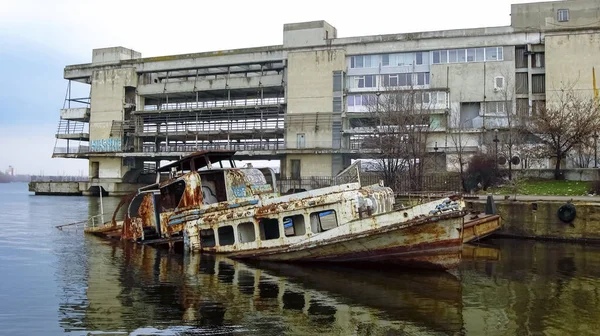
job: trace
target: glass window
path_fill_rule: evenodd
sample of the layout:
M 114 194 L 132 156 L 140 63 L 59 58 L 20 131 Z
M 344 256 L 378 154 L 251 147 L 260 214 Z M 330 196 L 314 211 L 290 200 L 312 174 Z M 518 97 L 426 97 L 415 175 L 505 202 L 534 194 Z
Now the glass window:
M 467 61 L 466 56 L 466 49 L 458 49 L 457 52 L 458 58 L 458 62 L 465 62 Z
M 443 50 L 439 53 L 441 53 L 441 63 L 448 63 L 448 52 L 447 50 Z
M 383 55 L 382 56 L 382 66 L 389 66 L 389 63 L 390 59 L 389 54 L 385 54 Z
M 498 58 L 496 59 L 500 60 L 503 60 L 503 47 L 498 47 L 497 50 Z
M 375 75 L 366 75 L 368 76 L 364 76 L 365 82 L 364 87 L 365 87 L 369 88 L 376 87 L 376 79 Z
M 398 77 L 398 86 L 408 86 L 412 85 L 412 74 L 399 74 Z
M 354 96 L 354 100 L 355 106 L 361 106 L 362 104 L 362 96 L 360 95 L 356 95 L 358 96 Z
M 439 64 L 441 60 L 440 57 L 440 51 L 434 51 L 432 54 L 432 63 L 435 64 Z
M 498 60 L 498 49 L 497 47 L 493 47 L 491 48 L 486 48 L 485 51 L 486 57 L 486 61 L 493 61 Z
M 467 49 L 467 62 L 474 62 L 475 60 L 475 49 Z
M 364 56 L 364 66 L 365 68 L 369 68 L 372 67 L 372 62 L 371 64 L 372 56 Z
M 429 83 L 429 73 L 423 72 L 425 73 L 417 73 L 417 85 L 428 85 Z
M 364 60 L 363 56 L 355 56 L 355 67 L 358 68 L 363 68 L 364 66 Z
M 350 106 L 354 106 L 354 96 L 348 96 L 347 99 L 347 105 Z
M 394 75 L 389 75 L 389 85 L 392 86 L 398 86 L 398 75 L 396 74 Z
M 421 52 L 417 52 L 416 55 L 416 64 L 419 65 L 423 64 L 423 53 Z
M 456 63 L 458 60 L 458 54 L 457 50 L 449 50 L 448 54 L 448 62 L 451 63 Z
M 356 83 L 356 87 L 360 88 L 364 88 L 365 86 L 365 76 L 356 76 L 355 79 Z
M 569 21 L 569 10 L 567 9 L 559 9 L 557 13 L 558 17 L 558 21 L 561 22 L 565 22 Z
M 475 51 L 475 61 L 480 62 L 485 61 L 485 53 L 484 48 L 477 48 Z

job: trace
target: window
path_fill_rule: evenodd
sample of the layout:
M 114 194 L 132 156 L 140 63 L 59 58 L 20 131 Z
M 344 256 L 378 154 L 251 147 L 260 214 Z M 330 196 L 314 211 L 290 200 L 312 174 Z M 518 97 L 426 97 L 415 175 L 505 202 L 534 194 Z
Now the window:
M 352 56 L 351 59 L 351 68 L 363 68 L 364 66 L 364 60 L 363 56 Z
M 536 74 L 532 75 L 532 93 L 537 94 L 545 93 L 545 74 Z
M 235 243 L 235 239 L 233 227 L 230 225 L 226 225 L 228 226 L 219 227 L 217 231 L 218 233 L 219 245 L 221 246 L 225 246 L 232 245 Z
M 449 50 L 448 53 L 448 62 L 451 63 L 456 63 L 458 59 L 458 51 L 456 50 Z
M 545 66 L 545 54 L 543 53 L 535 53 L 532 58 L 532 67 L 535 68 L 544 68 Z
M 212 247 L 216 246 L 216 241 L 213 229 L 203 229 L 202 231 L 201 229 L 199 233 L 200 237 L 200 241 L 201 247 Z
M 299 179 L 301 175 L 301 161 L 299 160 L 290 160 L 291 162 L 291 177 L 294 179 Z
M 295 215 L 293 216 L 283 218 L 284 232 L 286 237 L 295 236 L 303 236 L 306 232 L 304 217 L 303 215 Z
M 486 113 L 491 114 L 505 114 L 506 108 L 506 103 L 510 104 L 510 102 L 498 101 L 491 101 L 493 102 L 488 102 L 487 105 Z
M 475 61 L 477 62 L 481 62 L 485 61 L 485 49 L 483 48 L 479 48 L 475 49 Z
M 247 223 L 242 223 L 238 225 L 238 229 L 239 241 L 242 243 L 254 242 L 256 238 L 255 231 L 253 223 L 249 222 L 245 222 Z
M 326 210 L 328 211 L 315 212 L 310 214 L 311 230 L 316 233 L 329 230 L 334 228 L 338 226 L 336 214 L 334 210 Z
M 160 199 L 161 212 L 170 211 L 178 207 L 178 206 L 185 191 L 185 182 L 182 180 L 180 180 L 175 182 L 160 189 L 161 196 Z
M 376 76 L 374 75 L 368 75 L 364 76 L 355 76 L 355 87 L 360 88 L 369 88 L 376 87 Z
M 305 134 L 303 133 L 298 133 L 297 136 L 297 148 L 305 148 Z
M 527 94 L 528 92 L 528 74 L 526 73 L 516 73 L 515 80 L 515 92 L 518 94 Z
M 501 47 L 492 47 L 490 48 L 485 48 L 486 61 L 494 61 L 503 60 L 503 48 Z
M 466 49 L 459 49 L 458 51 L 457 49 L 458 62 L 461 63 L 462 63 L 467 61 L 466 54 Z
M 267 240 L 278 239 L 280 236 L 279 228 L 279 224 L 277 219 L 266 218 L 262 218 L 259 222 L 260 236 L 261 240 Z
M 402 74 L 399 74 L 398 77 L 398 86 L 411 86 L 412 84 L 412 74 L 410 73 L 406 73 Z
M 354 101 L 354 96 L 348 96 L 347 99 L 347 105 L 350 106 L 354 106 L 355 102 Z
M 441 51 L 433 51 L 432 54 L 432 63 L 435 64 L 440 64 L 441 62 L 441 56 L 440 58 Z
M 421 73 L 417 73 L 417 85 L 429 85 L 429 74 L 428 72 L 425 72 Z
M 532 114 L 535 115 L 540 113 L 545 107 L 545 101 L 543 100 L 536 100 L 532 101 Z
M 416 55 L 416 64 L 418 65 L 422 65 L 423 63 L 423 53 L 421 52 L 417 52 Z
M 498 76 L 494 78 L 494 89 L 499 90 L 504 88 L 504 77 L 500 76 Z
M 569 10 L 567 9 L 559 9 L 557 12 L 559 22 L 565 22 L 569 21 Z
M 389 54 L 385 54 L 383 55 L 382 56 L 382 66 L 389 66 L 389 63 L 390 59 Z
M 389 74 L 391 75 L 385 74 L 387 75 L 383 75 L 383 81 L 384 86 L 398 86 L 399 81 L 398 80 L 399 74 Z
M 473 62 L 475 61 L 475 57 L 476 51 L 475 49 L 467 49 L 467 62 Z

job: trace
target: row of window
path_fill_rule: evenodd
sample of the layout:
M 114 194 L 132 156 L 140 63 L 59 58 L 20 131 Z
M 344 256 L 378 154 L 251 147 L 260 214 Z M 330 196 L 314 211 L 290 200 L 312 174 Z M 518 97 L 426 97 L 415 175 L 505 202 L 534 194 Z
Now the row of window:
M 447 104 L 447 99 L 448 97 L 446 92 L 434 92 L 428 91 L 426 92 L 421 92 L 407 93 L 407 99 L 414 99 L 416 104 Z M 374 94 L 360 94 L 358 95 L 351 95 L 347 96 L 347 106 L 376 106 L 377 96 Z M 411 94 L 414 97 L 410 97 Z
M 486 48 L 468 48 L 444 50 L 439 50 L 428 52 L 420 52 L 398 53 L 370 55 L 359 55 L 350 57 L 350 68 L 377 68 L 380 66 L 384 67 L 405 66 L 450 63 L 473 62 L 496 61 L 503 61 L 503 47 L 488 47 Z
M 259 231 L 257 236 L 254 224 L 250 222 L 241 223 L 237 225 L 237 238 L 232 224 L 217 228 L 216 236 L 213 228 L 200 230 L 200 239 L 201 247 L 227 246 L 237 243 L 248 243 L 256 241 L 257 238 L 263 241 L 281 238 L 281 227 L 283 227 L 283 233 L 286 237 L 301 236 L 305 235 L 309 226 L 305 224 L 305 218 L 303 214 L 283 217 L 282 226 L 277 218 L 263 218 L 259 220 L 258 225 Z M 309 217 L 310 221 L 310 232 L 317 233 L 332 229 L 338 226 L 338 222 L 335 210 L 327 210 L 311 213 Z
M 403 87 L 417 85 L 430 85 L 430 72 L 420 72 L 418 73 L 405 73 L 395 74 L 373 75 L 351 76 L 348 77 L 348 83 L 350 88 L 373 88 L 378 87 L 378 79 L 380 82 L 380 86 L 387 87 Z
M 432 52 L 432 63 L 435 64 L 456 63 L 473 62 L 496 61 L 503 61 L 503 47 L 489 47 L 487 48 L 474 48 L 462 49 L 440 50 Z

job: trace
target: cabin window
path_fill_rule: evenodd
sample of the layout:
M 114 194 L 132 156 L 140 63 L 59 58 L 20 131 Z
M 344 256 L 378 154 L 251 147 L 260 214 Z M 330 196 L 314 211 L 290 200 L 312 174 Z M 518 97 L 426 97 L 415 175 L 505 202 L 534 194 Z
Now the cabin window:
M 213 229 L 205 229 L 199 231 L 201 247 L 212 247 L 216 246 L 216 242 L 215 238 L 214 231 Z
M 286 237 L 295 236 L 301 236 L 306 233 L 304 217 L 303 215 L 295 215 L 283 218 L 284 231 Z
M 160 189 L 161 196 L 160 203 L 162 208 L 161 212 L 171 211 L 177 208 L 184 194 L 185 190 L 185 182 L 182 180 L 175 182 Z
M 222 246 L 233 245 L 235 242 L 235 237 L 234 233 L 233 226 L 229 225 L 227 226 L 219 227 L 218 230 L 219 245 Z
M 316 233 L 329 230 L 334 228 L 338 226 L 336 214 L 335 210 L 328 210 L 324 211 L 311 213 L 310 217 L 311 223 L 311 230 Z
M 264 218 L 259 221 L 260 236 L 261 240 L 265 240 L 278 239 L 280 236 L 279 228 L 279 224 L 277 219 Z
M 254 224 L 250 222 L 245 222 L 247 223 L 242 223 L 238 225 L 239 242 L 244 243 L 254 242 L 256 238 L 254 226 Z

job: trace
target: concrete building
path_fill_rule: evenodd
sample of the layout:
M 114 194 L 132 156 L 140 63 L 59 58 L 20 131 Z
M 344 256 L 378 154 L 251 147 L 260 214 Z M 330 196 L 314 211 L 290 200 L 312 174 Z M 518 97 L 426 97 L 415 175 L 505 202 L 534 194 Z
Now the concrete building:
M 351 163 L 351 159 L 368 158 L 374 150 L 363 148 L 361 139 L 376 131 L 376 126 L 364 127 L 359 121 L 370 113 L 366 105 L 387 87 L 408 88 L 418 93 L 418 101 L 429 105 L 431 134 L 425 147 L 451 170 L 455 152 L 451 135 L 459 131 L 465 151 L 475 152 L 487 144 L 491 136 L 508 128 L 507 110 L 530 113 L 564 82 L 577 80 L 577 89 L 592 92 L 592 67 L 600 65 L 600 0 L 572 0 L 511 5 L 511 26 L 399 34 L 338 38 L 337 30 L 325 21 L 284 24 L 282 45 L 145 58 L 139 52 L 121 47 L 93 50 L 92 63 L 66 66 L 64 79 L 90 84 L 90 99 L 68 99 L 69 103 L 86 103 L 82 106 L 62 109 L 54 157 L 89 159 L 90 183 L 100 184 L 110 194 L 125 193 L 143 182 L 143 171 L 154 168 L 159 160 L 173 160 L 197 150 L 212 149 L 235 149 L 239 160 L 279 160 L 281 175 L 289 178 L 335 175 Z M 537 162 L 542 168 L 548 162 Z

